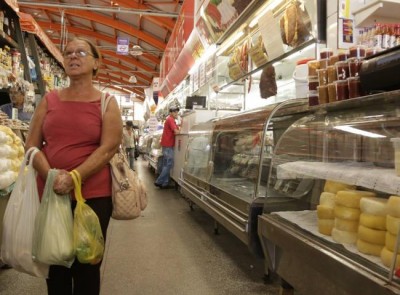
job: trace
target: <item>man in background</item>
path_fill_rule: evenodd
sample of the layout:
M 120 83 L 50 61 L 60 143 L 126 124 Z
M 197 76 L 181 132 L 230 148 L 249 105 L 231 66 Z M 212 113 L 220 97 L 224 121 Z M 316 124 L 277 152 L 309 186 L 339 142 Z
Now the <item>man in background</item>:
M 32 114 L 33 113 L 24 112 L 23 109 L 25 99 L 26 91 L 22 88 L 24 87 L 16 85 L 11 88 L 9 93 L 10 99 L 11 102 L 0 106 L 0 110 L 7 114 L 10 119 L 12 119 L 12 111 L 15 107 L 18 111 L 18 119 L 22 121 L 28 122 L 31 120 Z
M 162 189 L 169 188 L 170 175 L 170 171 L 173 166 L 174 160 L 174 155 L 175 135 L 179 133 L 179 128 L 175 120 L 178 118 L 179 108 L 175 106 L 171 106 L 169 110 L 169 115 L 166 120 L 164 124 L 163 133 L 161 139 L 162 152 L 163 156 L 162 168 L 159 176 L 154 183 L 154 185 Z

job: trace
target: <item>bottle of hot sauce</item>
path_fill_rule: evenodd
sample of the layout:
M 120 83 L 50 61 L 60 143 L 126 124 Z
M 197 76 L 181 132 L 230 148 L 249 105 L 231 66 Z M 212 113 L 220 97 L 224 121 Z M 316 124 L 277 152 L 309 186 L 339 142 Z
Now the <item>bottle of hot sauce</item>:
M 374 42 L 373 47 L 381 48 L 382 46 L 382 29 L 380 24 L 378 23 L 376 24 L 375 25 L 375 29 L 373 34 L 373 38 Z

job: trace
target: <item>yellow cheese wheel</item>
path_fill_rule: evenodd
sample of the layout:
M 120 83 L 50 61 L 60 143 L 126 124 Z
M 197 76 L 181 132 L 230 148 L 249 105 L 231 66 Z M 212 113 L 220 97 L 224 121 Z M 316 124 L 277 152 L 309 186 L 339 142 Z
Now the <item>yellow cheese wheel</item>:
M 387 206 L 388 214 L 394 217 L 396 217 L 400 218 L 400 197 L 398 196 L 390 196 L 389 200 L 388 198 Z
M 324 206 L 333 207 L 334 207 L 335 203 L 335 194 L 333 193 L 326 192 L 322 192 L 320 196 L 319 204 Z
M 359 223 L 364 226 L 373 229 L 382 230 L 386 230 L 386 216 L 380 216 L 363 213 L 361 213 Z
M 319 219 L 334 219 L 334 209 L 335 208 L 322 205 L 318 205 L 317 208 L 317 215 Z
M 372 192 L 353 190 L 348 190 L 346 191 L 338 191 L 335 198 L 335 205 L 339 205 L 352 208 L 360 208 L 360 202 L 361 198 L 366 197 L 374 197 L 377 195 L 376 194 Z
M 330 236 L 334 225 L 334 220 L 332 219 L 319 219 L 318 222 L 318 229 L 319 233 Z
M 361 213 L 361 212 L 359 209 L 346 207 L 338 205 L 337 204 L 334 208 L 334 213 L 336 218 L 339 218 L 349 220 L 358 220 Z
M 380 255 L 382 263 L 386 266 L 389 267 L 391 267 L 392 261 L 394 254 L 394 252 L 390 251 L 385 246 L 382 250 Z M 400 267 L 400 255 L 398 254 L 397 254 L 395 266 L 396 269 Z
M 394 217 L 391 215 L 387 215 L 386 218 L 386 225 L 387 231 L 394 235 L 397 235 L 399 230 L 400 222 L 400 218 Z
M 338 191 L 345 190 L 352 190 L 356 188 L 354 185 L 350 185 L 343 183 L 333 181 L 329 180 L 326 180 L 324 187 L 324 191 L 336 194 Z
M 385 239 L 386 231 L 382 230 L 377 230 L 373 229 L 360 225 L 358 229 L 358 238 L 366 242 L 373 243 L 371 244 L 384 245 L 385 243 Z
M 335 228 L 333 228 L 331 233 L 333 240 L 339 243 L 345 243 L 352 244 L 356 243 L 357 239 L 357 234 L 356 232 L 352 232 L 342 231 Z
M 362 253 L 377 256 L 379 257 L 382 250 L 384 246 L 382 245 L 378 245 L 366 242 L 360 239 L 358 239 L 356 243 L 357 247 L 357 249 Z
M 397 236 L 392 234 L 388 232 L 386 232 L 385 239 L 385 245 L 387 249 L 393 252 L 395 248 L 395 244 L 396 242 Z M 400 254 L 400 246 L 399 244 L 398 254 Z
M 360 208 L 363 213 L 371 214 L 372 215 L 385 216 L 387 213 L 387 199 L 372 197 L 374 198 L 362 198 L 360 201 Z
M 335 220 L 334 227 L 338 229 L 339 230 L 353 232 L 357 232 L 358 230 L 359 223 L 358 220 L 348 220 L 339 218 L 335 218 Z

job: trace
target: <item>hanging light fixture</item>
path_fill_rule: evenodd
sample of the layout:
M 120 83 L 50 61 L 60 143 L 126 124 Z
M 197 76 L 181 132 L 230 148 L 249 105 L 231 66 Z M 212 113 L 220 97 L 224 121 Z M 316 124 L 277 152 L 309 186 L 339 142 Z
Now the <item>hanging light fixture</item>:
M 137 84 L 135 83 L 137 83 L 137 79 L 135 75 L 131 75 L 133 76 L 130 76 L 129 81 L 128 79 L 129 83 Z
M 143 54 L 143 49 L 138 45 L 133 45 L 129 53 L 133 56 L 139 56 Z

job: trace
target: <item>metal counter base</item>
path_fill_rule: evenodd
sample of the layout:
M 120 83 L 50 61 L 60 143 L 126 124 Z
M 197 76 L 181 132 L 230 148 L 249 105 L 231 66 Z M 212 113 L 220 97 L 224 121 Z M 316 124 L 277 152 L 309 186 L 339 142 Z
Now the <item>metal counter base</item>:
M 294 289 L 302 294 L 313 295 L 356 295 L 360 294 L 367 295 L 386 295 L 400 294 L 400 286 L 395 282 L 389 283 L 387 278 L 381 277 L 372 271 L 332 248 L 298 228 L 296 225 L 287 223 L 277 215 L 263 214 L 258 217 L 258 231 L 264 251 L 264 253 L 268 253 L 267 259 L 270 268 L 286 281 L 293 286 Z

